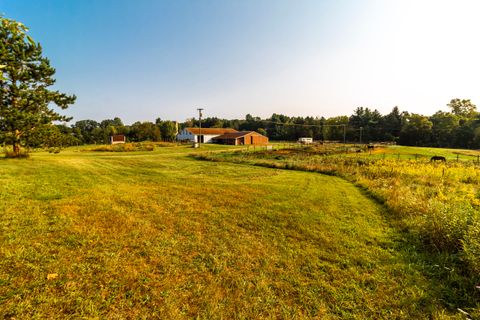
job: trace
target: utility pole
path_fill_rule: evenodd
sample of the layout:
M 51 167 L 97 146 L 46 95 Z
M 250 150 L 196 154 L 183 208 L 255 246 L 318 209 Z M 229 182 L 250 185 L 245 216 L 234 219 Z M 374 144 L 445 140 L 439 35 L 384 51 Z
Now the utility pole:
M 361 146 L 362 143 L 362 135 L 363 127 L 360 127 L 360 135 L 359 142 Z
M 199 113 L 199 138 L 198 140 L 199 146 L 200 148 L 201 139 L 202 141 L 201 129 L 202 129 L 201 125 L 202 115 L 202 111 L 205 109 L 201 108 L 197 108 L 197 109 Z

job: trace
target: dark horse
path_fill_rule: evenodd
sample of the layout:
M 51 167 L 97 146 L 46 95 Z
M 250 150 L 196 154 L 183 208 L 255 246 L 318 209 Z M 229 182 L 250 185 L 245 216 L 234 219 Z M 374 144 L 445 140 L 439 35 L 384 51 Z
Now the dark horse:
M 446 158 L 442 156 L 433 156 L 430 161 L 432 162 L 433 161 L 441 161 L 446 162 Z

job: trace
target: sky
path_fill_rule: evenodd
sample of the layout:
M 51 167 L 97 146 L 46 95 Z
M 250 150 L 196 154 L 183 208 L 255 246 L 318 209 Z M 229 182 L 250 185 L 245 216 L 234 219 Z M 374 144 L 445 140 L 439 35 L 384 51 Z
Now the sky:
M 396 105 L 402 110 L 429 115 L 439 110 L 447 110 L 446 104 L 453 98 L 470 99 L 480 107 L 480 43 L 478 36 L 480 29 L 480 1 L 472 0 L 116 0 L 0 0 L 0 12 L 4 16 L 21 22 L 30 28 L 29 34 L 42 45 L 45 55 L 57 71 L 55 89 L 77 95 L 77 102 L 63 113 L 74 117 L 74 121 L 85 119 L 100 120 L 119 116 L 127 125 L 137 121 L 153 121 L 157 118 L 182 121 L 197 116 L 196 108 L 204 108 L 204 117 L 243 118 L 248 114 L 265 118 L 276 112 L 292 116 L 330 116 L 349 115 L 358 107 L 368 107 L 386 114 Z

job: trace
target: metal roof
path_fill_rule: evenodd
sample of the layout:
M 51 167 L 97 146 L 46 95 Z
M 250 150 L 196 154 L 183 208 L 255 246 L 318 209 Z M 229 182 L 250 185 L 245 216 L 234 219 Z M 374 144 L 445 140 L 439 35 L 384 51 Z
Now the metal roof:
M 227 133 L 222 135 L 214 138 L 212 139 L 234 139 L 238 138 L 251 134 L 262 135 L 254 131 L 241 131 L 243 132 Z

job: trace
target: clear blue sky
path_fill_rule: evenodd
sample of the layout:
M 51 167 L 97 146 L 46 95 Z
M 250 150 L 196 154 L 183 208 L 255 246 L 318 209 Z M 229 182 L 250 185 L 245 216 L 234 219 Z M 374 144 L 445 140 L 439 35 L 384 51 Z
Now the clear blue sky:
M 7 17 L 20 21 L 29 27 L 31 36 L 44 47 L 44 52 L 57 70 L 57 89 L 78 95 L 77 103 L 66 112 L 77 120 L 89 118 L 99 120 L 119 116 L 126 123 L 162 118 L 182 121 L 196 115 L 196 107 L 205 107 L 204 115 L 230 118 L 242 118 L 248 113 L 264 117 L 277 113 L 292 115 L 331 116 L 349 114 L 358 106 L 377 108 L 385 114 L 396 104 L 403 110 L 427 114 L 443 109 L 451 98 L 469 98 L 480 105 L 480 49 L 478 44 L 479 12 L 477 1 L 407 0 L 329 0 L 168 0 L 0 0 L 0 11 Z

